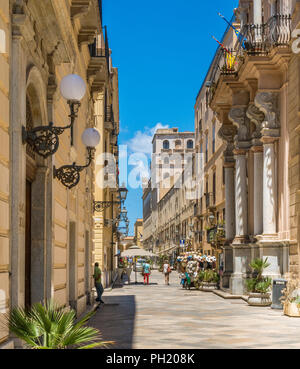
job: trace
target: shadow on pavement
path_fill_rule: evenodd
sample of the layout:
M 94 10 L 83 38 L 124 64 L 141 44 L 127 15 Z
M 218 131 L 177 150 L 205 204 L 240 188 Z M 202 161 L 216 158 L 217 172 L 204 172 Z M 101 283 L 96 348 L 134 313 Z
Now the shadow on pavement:
M 116 343 L 106 348 L 111 349 L 132 349 L 133 345 L 133 338 L 136 308 L 135 296 L 131 295 L 121 296 L 115 296 L 103 295 L 102 299 L 104 300 L 105 304 L 100 307 L 89 322 L 89 326 L 99 329 L 101 333 L 103 341 L 113 341 Z

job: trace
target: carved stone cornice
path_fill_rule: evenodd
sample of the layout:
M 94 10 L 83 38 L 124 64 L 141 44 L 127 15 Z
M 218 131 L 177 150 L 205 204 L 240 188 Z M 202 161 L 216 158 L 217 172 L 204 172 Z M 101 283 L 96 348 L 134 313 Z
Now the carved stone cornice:
M 279 94 L 276 92 L 258 92 L 255 98 L 255 105 L 266 115 L 262 123 L 262 136 L 279 137 L 279 130 L 280 126 L 279 117 L 278 100 Z
M 246 114 L 247 110 L 247 106 L 234 106 L 230 111 L 228 115 L 229 120 L 237 127 L 237 135 L 235 138 L 236 143 L 236 147 L 241 149 L 245 149 L 249 148 L 250 144 L 251 137 L 250 132 L 250 123 L 249 119 Z
M 71 18 L 74 19 L 87 14 L 89 11 L 91 3 L 91 0 L 72 0 L 71 6 L 70 9 Z
M 97 30 L 96 28 L 81 28 L 78 35 L 78 43 L 80 48 L 83 44 L 91 44 L 93 43 L 96 36 Z

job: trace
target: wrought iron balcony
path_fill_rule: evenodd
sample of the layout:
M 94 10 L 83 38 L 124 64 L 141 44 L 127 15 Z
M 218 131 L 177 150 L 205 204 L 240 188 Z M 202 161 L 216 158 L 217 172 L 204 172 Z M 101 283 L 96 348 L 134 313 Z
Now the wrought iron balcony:
M 285 15 L 277 14 L 269 19 L 268 23 L 262 24 L 250 24 L 244 26 L 241 33 L 244 37 L 243 41 L 240 41 L 240 46 L 242 46 L 248 55 L 266 55 L 270 52 L 273 47 L 288 46 L 291 39 L 291 15 Z
M 211 193 L 205 193 L 206 207 L 207 209 L 214 210 L 216 203 L 216 194 L 213 192 L 209 192 Z

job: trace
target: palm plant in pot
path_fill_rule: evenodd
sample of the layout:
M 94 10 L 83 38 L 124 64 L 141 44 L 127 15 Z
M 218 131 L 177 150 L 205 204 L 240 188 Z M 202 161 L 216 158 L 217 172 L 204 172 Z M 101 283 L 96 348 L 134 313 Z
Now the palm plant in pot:
M 200 280 L 199 287 L 200 290 L 206 292 L 210 292 L 218 289 L 219 276 L 217 272 L 211 269 L 207 269 L 207 270 L 200 272 L 199 277 L 198 275 L 198 280 Z
M 100 333 L 97 329 L 85 326 L 94 313 L 93 312 L 88 314 L 76 323 L 76 313 L 74 310 L 66 311 L 51 300 L 45 304 L 38 303 L 33 305 L 30 309 L 26 309 L 19 307 L 15 308 L 5 316 L 5 324 L 11 332 L 24 342 L 25 348 L 38 349 L 89 349 L 101 346 L 105 347 L 113 342 L 102 342 Z
M 254 272 L 254 278 L 246 280 L 246 285 L 249 295 L 248 304 L 252 306 L 270 306 L 272 302 L 270 294 L 270 288 L 272 284 L 272 279 L 263 275 L 264 270 L 270 266 L 268 262 L 268 258 L 264 259 L 257 258 L 252 261 L 250 265 Z

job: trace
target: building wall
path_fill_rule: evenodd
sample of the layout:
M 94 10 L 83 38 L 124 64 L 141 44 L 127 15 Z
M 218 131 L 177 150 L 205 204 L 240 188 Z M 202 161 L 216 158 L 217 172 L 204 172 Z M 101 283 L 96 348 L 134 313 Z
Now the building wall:
M 223 156 L 224 146 L 222 141 L 218 134 L 221 124 L 217 117 L 207 103 L 207 89 L 204 84 L 198 95 L 195 106 L 195 120 L 196 142 L 196 154 L 201 156 L 203 163 L 203 167 L 198 179 L 201 183 L 202 190 L 199 193 L 199 197 L 197 201 L 196 215 L 194 218 L 194 230 L 196 231 L 194 235 L 194 248 L 206 254 L 215 255 L 217 250 L 211 246 L 207 238 L 207 229 L 211 226 L 208 218 L 210 214 L 214 214 L 217 221 L 222 222 L 225 205 L 225 188 L 223 170 Z M 211 209 L 208 205 L 207 207 L 206 194 L 209 194 L 209 205 L 213 205 Z M 215 196 L 213 196 L 214 190 L 214 174 L 215 176 Z
M 290 250 L 290 272 L 299 277 L 300 273 L 300 131 L 299 116 L 300 104 L 299 100 L 300 86 L 300 57 L 296 54 L 292 54 L 289 66 L 289 72 L 288 77 L 289 81 L 288 90 L 288 132 L 290 141 L 289 152 L 288 171 L 289 169 L 289 189 L 290 193 L 289 202 L 290 238 L 291 239 Z M 293 21 L 293 28 L 298 29 L 300 28 L 300 10 L 299 5 L 295 10 Z
M 99 64 L 93 65 L 88 44 L 93 42 L 96 31 L 101 32 L 99 5 L 98 0 L 90 0 L 88 13 L 81 12 L 75 1 L 58 2 L 53 0 L 42 3 L 38 0 L 26 1 L 14 1 L 0 0 L 0 28 L 5 30 L 7 37 L 7 49 L 5 53 L 0 53 L 0 170 L 2 175 L 0 181 L 0 318 L 10 307 L 24 306 L 28 293 L 25 275 L 29 276 L 31 292 L 31 303 L 53 299 L 61 306 L 67 308 L 75 308 L 79 317 L 92 299 L 93 250 L 92 235 L 93 228 L 94 164 L 80 173 L 80 182 L 72 190 L 67 190 L 57 178 L 53 179 L 53 165 L 57 168 L 75 162 L 79 165 L 85 165 L 87 158 L 87 151 L 81 140 L 82 132 L 88 127 L 94 127 L 94 99 L 99 87 L 95 81 L 95 76 L 101 69 Z M 59 136 L 60 144 L 57 152 L 51 157 L 44 159 L 31 151 L 30 147 L 22 142 L 22 126 L 29 130 L 36 126 L 47 125 L 51 122 L 62 127 L 69 125 L 69 107 L 61 95 L 59 88 L 61 79 L 69 73 L 79 74 L 86 83 L 86 94 L 82 100 L 74 128 L 74 141 L 71 145 L 70 129 L 65 130 L 63 134 Z M 26 273 L 26 246 L 30 237 L 31 259 L 31 274 Z M 0 323 L 0 343 L 11 344 L 7 339 L 8 334 Z M 26 181 L 31 181 L 31 195 L 26 196 Z M 30 218 L 31 232 L 26 230 Z M 29 206 L 31 210 L 31 216 L 26 215 Z M 115 117 L 118 121 L 118 110 Z
M 10 106 L 10 83 L 9 79 L 10 69 L 9 60 L 11 52 L 10 47 L 10 25 L 9 2 L 6 0 L 0 0 L 0 36 L 1 40 L 0 61 L 0 171 L 1 175 L 0 182 L 0 344 L 5 341 L 8 335 L 8 331 L 2 327 L 2 314 L 6 313 L 10 305 L 10 280 L 9 276 L 10 266 L 10 251 L 9 247 L 10 241 L 10 223 L 9 219 L 10 212 L 9 205 L 11 200 L 10 193 L 10 165 L 9 167 L 10 153 L 9 124 Z

